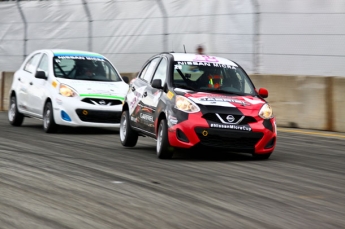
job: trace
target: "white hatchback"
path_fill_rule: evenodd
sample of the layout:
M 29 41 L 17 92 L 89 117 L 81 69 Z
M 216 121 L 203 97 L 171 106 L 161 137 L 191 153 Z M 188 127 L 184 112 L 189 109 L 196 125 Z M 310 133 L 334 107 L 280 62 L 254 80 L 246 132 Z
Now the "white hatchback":
M 10 102 L 8 115 L 9 122 L 14 126 L 19 126 L 23 123 L 24 117 L 30 117 L 42 119 L 45 132 L 49 133 L 57 131 L 59 125 L 79 127 L 79 126 L 92 127 L 119 127 L 121 114 L 124 98 L 129 88 L 127 77 L 121 77 L 117 70 L 107 58 L 97 53 L 71 50 L 38 50 L 29 55 L 19 69 L 15 72 L 10 92 Z

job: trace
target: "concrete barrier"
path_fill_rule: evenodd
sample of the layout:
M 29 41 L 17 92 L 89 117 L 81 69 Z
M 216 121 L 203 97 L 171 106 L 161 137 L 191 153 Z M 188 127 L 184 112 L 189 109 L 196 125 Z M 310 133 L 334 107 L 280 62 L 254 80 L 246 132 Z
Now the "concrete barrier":
M 7 110 L 9 105 L 9 93 L 13 78 L 13 76 L 14 72 L 1 72 L 0 77 L 0 111 Z
M 264 87 L 269 91 L 269 96 L 266 100 L 272 105 L 277 121 L 277 125 L 283 127 L 291 127 L 307 129 L 323 130 L 345 132 L 345 104 L 345 77 L 302 76 L 280 75 L 249 75 L 257 88 Z M 0 110 L 8 110 L 8 95 L 13 77 L 13 72 L 2 72 L 0 80 Z M 130 80 L 136 77 L 138 73 L 121 73 L 121 76 L 127 76 Z
M 279 126 L 311 129 L 324 130 L 331 130 L 329 123 L 329 102 L 332 99 L 327 97 L 328 83 L 328 79 L 327 77 L 275 75 L 251 75 L 250 77 L 257 88 L 264 87 L 269 91 L 269 96 L 267 100 L 273 108 L 275 116 L 277 117 L 277 125 Z
M 334 121 L 334 131 L 343 132 L 345 132 L 345 77 L 334 77 L 333 80 L 333 95 Z

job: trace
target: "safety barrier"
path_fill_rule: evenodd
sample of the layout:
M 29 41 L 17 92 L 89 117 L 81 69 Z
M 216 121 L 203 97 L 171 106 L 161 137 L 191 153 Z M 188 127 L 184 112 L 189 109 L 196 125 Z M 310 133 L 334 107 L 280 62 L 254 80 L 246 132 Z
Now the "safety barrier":
M 345 77 L 302 76 L 282 75 L 251 75 L 251 78 L 257 88 L 263 87 L 269 90 L 269 96 L 267 100 L 273 108 L 277 121 L 277 125 L 283 127 L 288 127 L 345 132 L 345 105 Z M 13 77 L 13 72 L 2 72 L 0 80 L 0 110 L 7 110 L 9 101 L 8 96 Z M 128 76 L 130 80 L 138 74 L 134 73 L 120 73 L 124 76 Z

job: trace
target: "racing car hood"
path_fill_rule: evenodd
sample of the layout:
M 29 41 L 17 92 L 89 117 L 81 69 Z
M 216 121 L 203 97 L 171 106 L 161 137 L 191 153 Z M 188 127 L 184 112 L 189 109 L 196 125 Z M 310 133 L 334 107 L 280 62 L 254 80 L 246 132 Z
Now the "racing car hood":
M 262 106 L 265 102 L 263 99 L 257 97 L 249 96 L 243 96 L 233 95 L 214 93 L 196 92 L 198 93 L 188 93 L 188 92 L 183 95 L 188 98 L 194 102 L 199 105 L 203 105 L 209 107 L 209 106 L 226 107 L 233 107 L 243 109 L 260 110 Z
M 119 96 L 123 97 L 125 96 L 127 92 L 129 87 L 126 83 L 122 81 L 114 82 L 90 81 L 82 80 L 60 79 L 58 79 L 59 82 L 67 85 L 71 87 L 76 90 L 76 91 L 79 95 L 102 96 Z

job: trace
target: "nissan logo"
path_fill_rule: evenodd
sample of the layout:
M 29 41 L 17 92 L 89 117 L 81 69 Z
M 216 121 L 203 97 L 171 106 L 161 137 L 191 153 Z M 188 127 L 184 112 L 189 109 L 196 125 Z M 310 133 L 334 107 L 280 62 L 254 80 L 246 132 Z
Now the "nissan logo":
M 232 123 L 235 119 L 233 115 L 228 115 L 226 118 L 229 123 Z
M 103 100 L 100 100 L 99 103 L 101 105 L 105 105 L 107 103 Z

